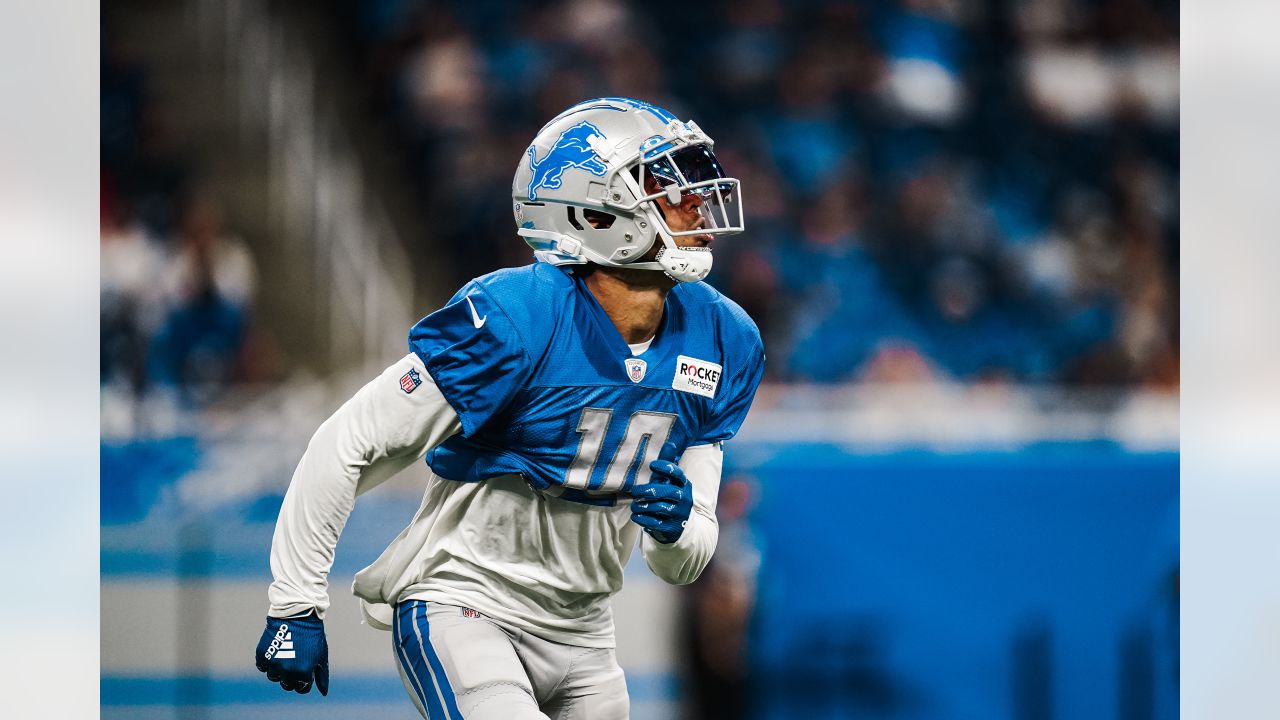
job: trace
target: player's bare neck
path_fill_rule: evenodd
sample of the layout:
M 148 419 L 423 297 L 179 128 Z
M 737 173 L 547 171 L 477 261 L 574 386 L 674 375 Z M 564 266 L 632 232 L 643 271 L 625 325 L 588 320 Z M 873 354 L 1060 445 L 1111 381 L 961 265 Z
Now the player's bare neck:
M 621 268 L 596 267 L 585 274 L 584 282 L 628 344 L 642 343 L 654 337 L 661 321 L 666 296 L 675 283 L 658 271 Z

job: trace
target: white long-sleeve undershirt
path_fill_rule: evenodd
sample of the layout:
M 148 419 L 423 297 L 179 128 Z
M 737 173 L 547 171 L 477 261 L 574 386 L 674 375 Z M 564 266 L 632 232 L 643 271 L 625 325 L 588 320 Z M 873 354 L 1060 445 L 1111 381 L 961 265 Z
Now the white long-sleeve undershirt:
M 366 492 L 422 458 L 431 449 L 462 429 L 458 418 L 416 355 L 410 353 L 368 383 L 318 428 L 299 463 L 285 497 L 273 538 L 270 562 L 274 579 L 269 591 L 270 616 L 287 617 L 316 610 L 322 618 L 329 605 L 328 580 L 336 545 L 358 495 Z M 694 488 L 694 508 L 680 540 L 665 546 L 643 533 L 642 552 L 649 569 L 666 582 L 685 585 L 698 577 L 714 552 L 719 533 L 715 513 L 723 456 L 719 443 L 688 448 L 680 462 Z M 405 577 L 391 586 L 411 585 L 419 569 L 411 565 L 390 570 Z M 405 394 L 399 379 L 411 370 L 417 372 L 422 385 Z M 415 523 L 436 518 L 428 505 L 434 496 L 430 487 Z M 393 554 L 411 559 L 424 556 L 426 548 L 407 548 Z M 414 537 L 439 537 L 439 533 L 413 533 L 408 528 L 396 542 L 405 542 Z M 578 548 L 584 563 L 590 563 L 600 548 Z M 487 513 L 485 503 L 468 506 L 466 513 Z M 433 482 L 445 482 L 449 492 L 465 484 L 431 478 Z M 552 560 L 536 556 L 522 559 L 526 564 Z M 465 558 L 471 564 L 482 564 L 485 558 Z M 540 498 L 539 502 L 563 503 L 568 501 Z M 479 519 L 465 517 L 454 522 L 465 523 Z M 569 558 L 555 558 L 554 563 L 561 566 Z M 504 598 L 497 597 L 493 603 L 500 608 Z M 501 594 L 501 588 L 491 587 L 492 594 Z M 624 505 L 615 511 L 630 512 Z
M 270 616 L 287 617 L 315 609 L 322 618 L 328 606 L 327 578 L 333 562 L 336 545 L 358 495 L 368 491 L 424 457 L 425 453 L 461 429 L 460 421 L 415 355 L 407 355 L 364 386 L 317 429 L 296 469 L 282 505 L 272 541 L 271 564 L 274 581 L 269 588 Z M 400 389 L 400 378 L 412 369 L 417 372 L 422 384 L 409 394 Z

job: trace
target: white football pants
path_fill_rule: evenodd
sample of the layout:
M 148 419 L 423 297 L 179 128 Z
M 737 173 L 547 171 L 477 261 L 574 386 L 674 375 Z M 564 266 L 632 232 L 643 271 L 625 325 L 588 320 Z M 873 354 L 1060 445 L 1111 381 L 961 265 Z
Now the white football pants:
M 397 605 L 392 635 L 401 678 L 419 712 L 429 720 L 627 720 L 629 713 L 629 701 L 624 676 L 612 648 L 589 648 L 550 642 L 497 622 L 470 609 L 410 599 Z

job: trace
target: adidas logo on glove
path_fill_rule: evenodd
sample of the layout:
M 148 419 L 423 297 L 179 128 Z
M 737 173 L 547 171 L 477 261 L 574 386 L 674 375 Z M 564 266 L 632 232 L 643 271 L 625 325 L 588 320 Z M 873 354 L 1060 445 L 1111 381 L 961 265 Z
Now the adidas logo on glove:
M 296 657 L 292 636 L 287 624 L 282 624 L 277 631 L 273 639 L 264 653 L 266 659 L 270 660 L 274 657 L 281 659 L 290 659 Z

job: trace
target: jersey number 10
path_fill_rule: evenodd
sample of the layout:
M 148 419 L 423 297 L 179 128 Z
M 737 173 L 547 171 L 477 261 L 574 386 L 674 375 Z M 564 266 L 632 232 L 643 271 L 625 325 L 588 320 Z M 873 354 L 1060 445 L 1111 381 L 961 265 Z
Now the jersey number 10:
M 612 409 L 584 408 L 576 430 L 581 435 L 577 452 L 569 467 L 564 483 L 565 487 L 605 494 L 617 493 L 625 488 L 627 478 L 635 468 L 635 485 L 647 483 L 650 475 L 649 464 L 658 457 L 677 419 L 677 415 L 650 411 L 636 411 L 629 418 L 623 438 L 608 465 L 603 483 L 598 487 L 589 487 L 592 474 L 601 451 L 613 413 Z

